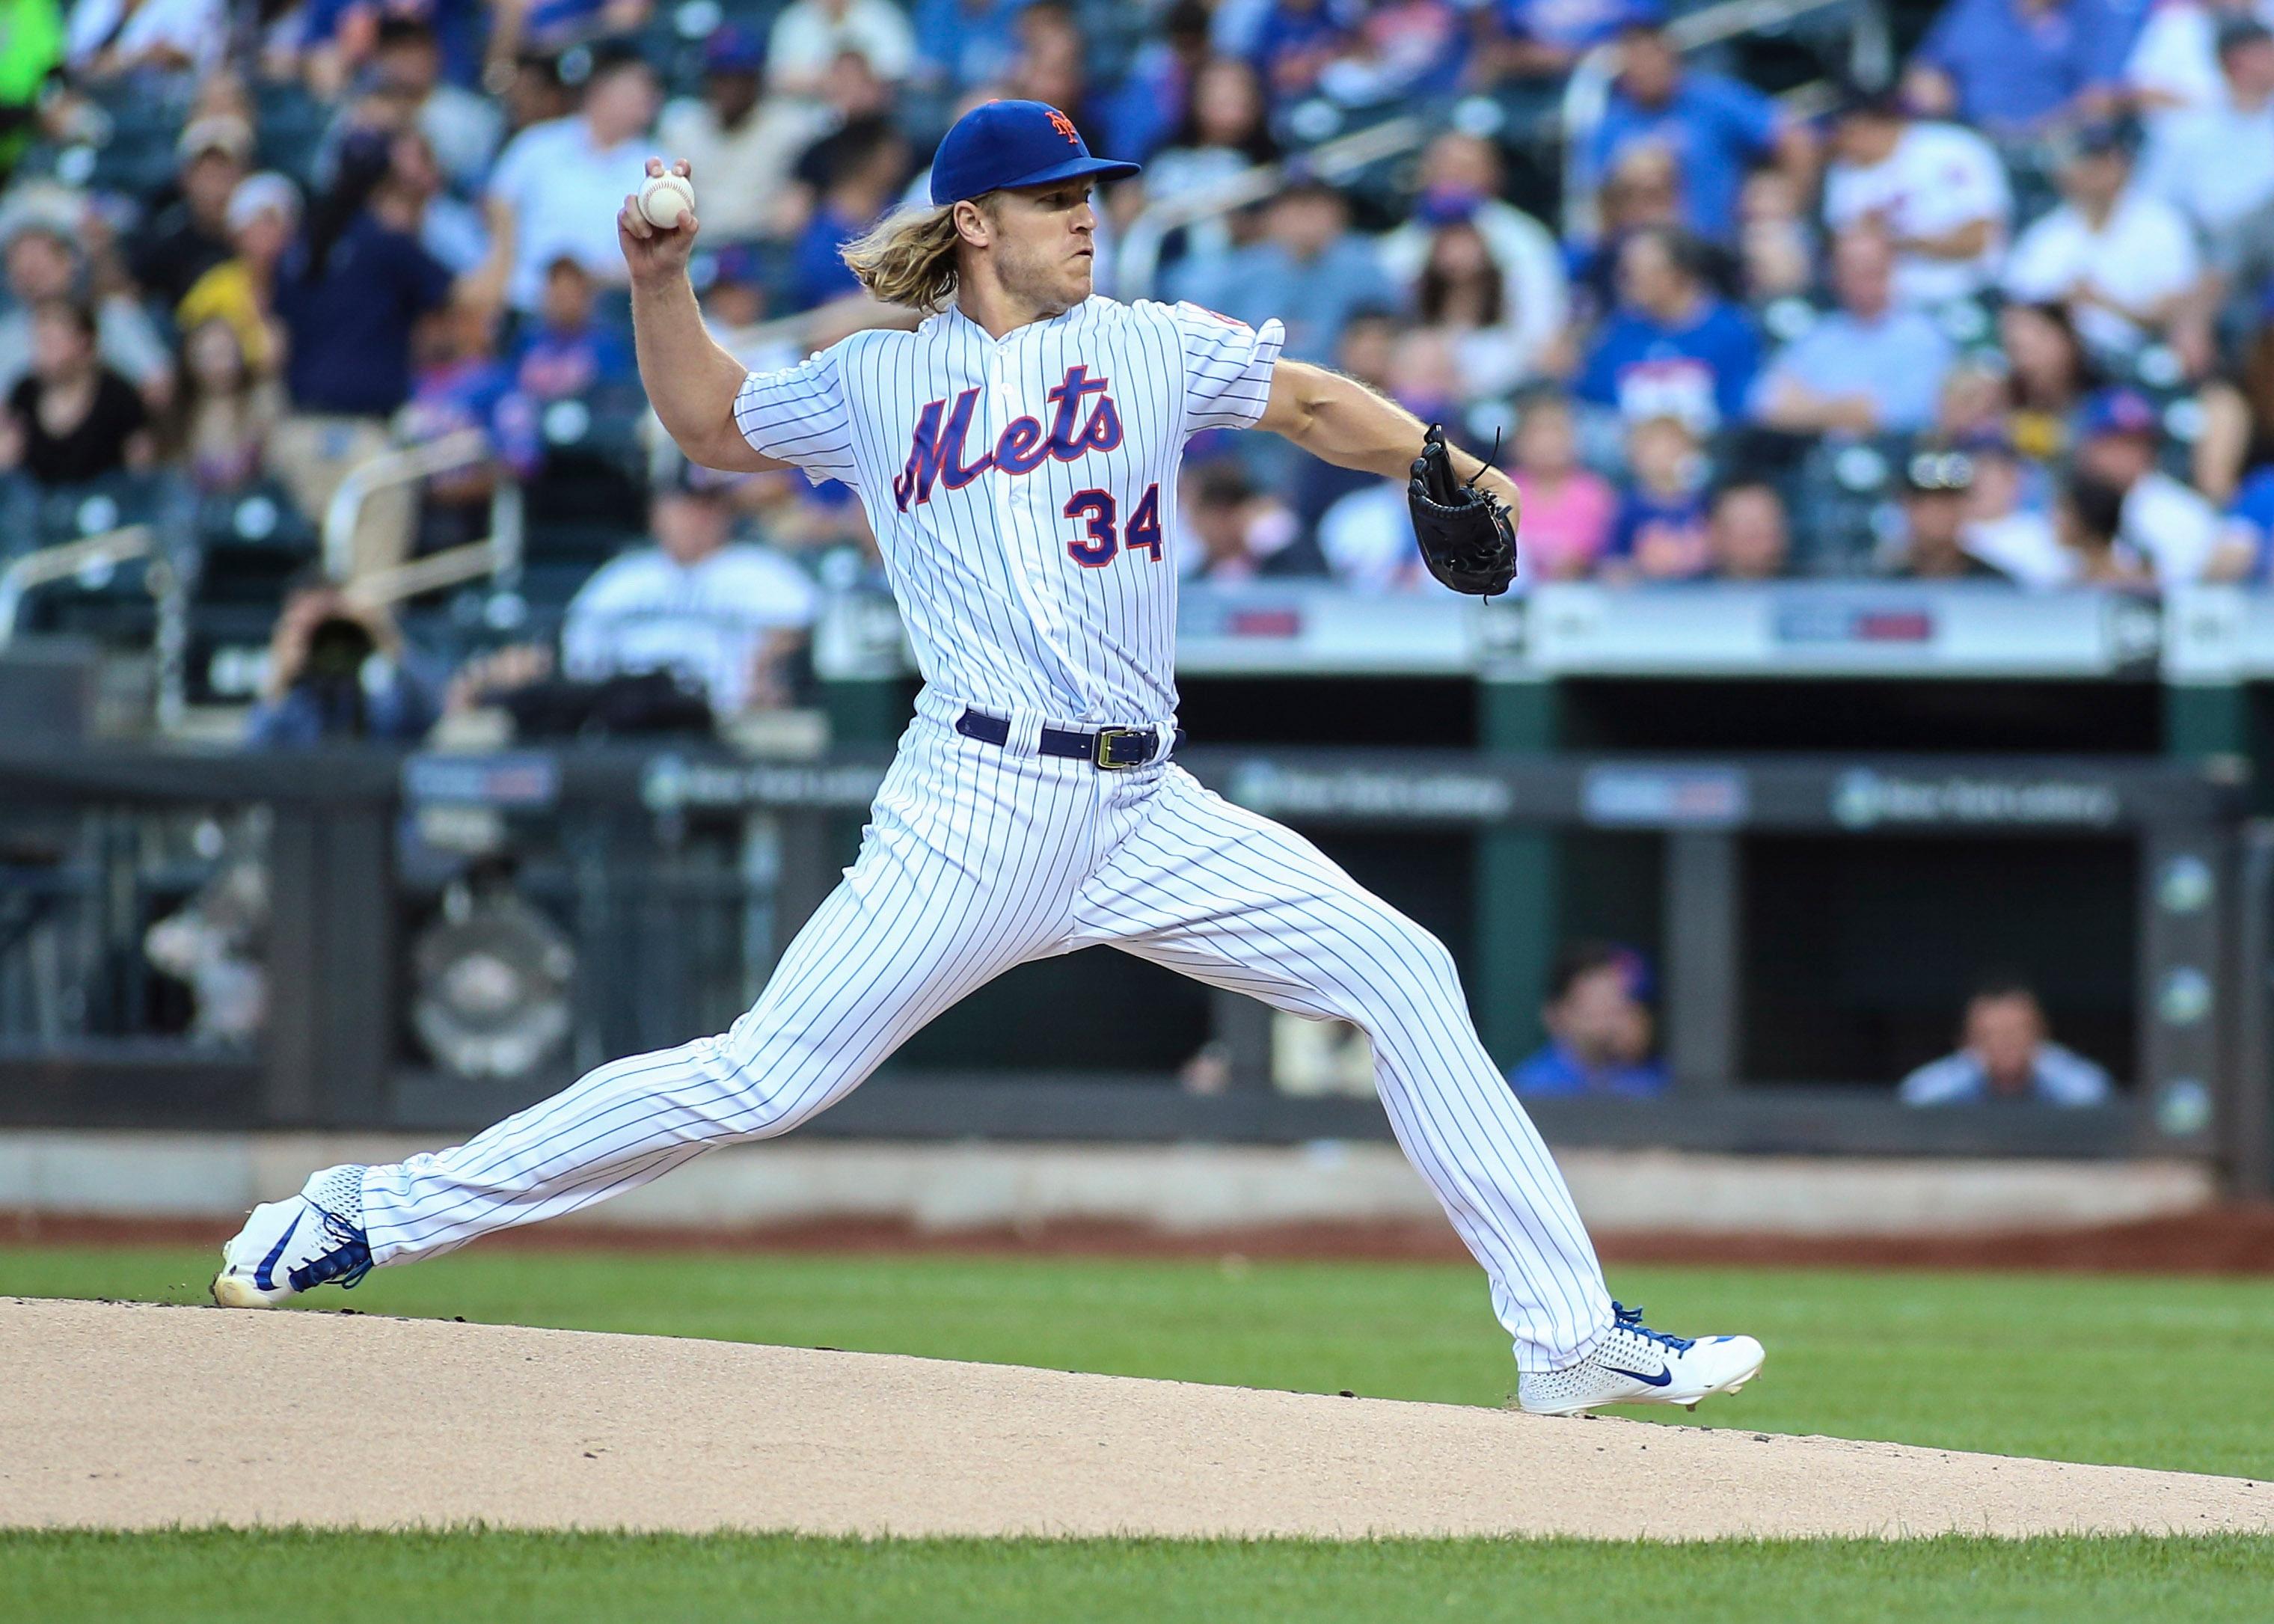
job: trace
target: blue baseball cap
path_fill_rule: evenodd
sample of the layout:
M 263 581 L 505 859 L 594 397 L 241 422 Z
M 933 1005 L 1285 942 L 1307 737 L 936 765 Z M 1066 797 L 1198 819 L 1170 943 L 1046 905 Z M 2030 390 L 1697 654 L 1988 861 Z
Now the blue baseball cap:
M 2079 439 L 2117 434 L 2155 436 L 2160 435 L 2161 419 L 2153 402 L 2142 391 L 2119 385 L 2101 390 L 2086 400 L 2078 419 L 2077 431 Z
M 931 166 L 930 197 L 935 205 L 945 206 L 1001 189 L 1030 186 L 1082 177 L 1112 179 L 1138 173 L 1139 164 L 1092 157 L 1071 118 L 1056 108 L 1034 101 L 998 100 L 983 103 L 960 117 L 942 139 Z
M 714 28 L 705 43 L 704 63 L 705 71 L 715 73 L 755 72 L 764 65 L 764 47 L 758 37 L 749 29 L 731 22 Z

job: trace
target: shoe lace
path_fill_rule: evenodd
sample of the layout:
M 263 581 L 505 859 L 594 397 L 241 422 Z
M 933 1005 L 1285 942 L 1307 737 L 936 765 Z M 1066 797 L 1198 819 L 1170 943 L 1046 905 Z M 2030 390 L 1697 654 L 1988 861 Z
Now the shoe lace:
M 1694 1339 L 1686 1339 L 1653 1329 L 1642 1323 L 1643 1310 L 1639 1306 L 1630 1309 L 1615 1302 L 1613 1305 L 1616 1327 L 1667 1347 L 1676 1352 L 1685 1351 L 1694 1344 Z
M 323 1211 L 324 1234 L 336 1244 L 310 1264 L 306 1272 L 308 1285 L 329 1282 L 349 1289 L 360 1283 L 373 1267 L 366 1237 L 360 1229 L 333 1213 Z

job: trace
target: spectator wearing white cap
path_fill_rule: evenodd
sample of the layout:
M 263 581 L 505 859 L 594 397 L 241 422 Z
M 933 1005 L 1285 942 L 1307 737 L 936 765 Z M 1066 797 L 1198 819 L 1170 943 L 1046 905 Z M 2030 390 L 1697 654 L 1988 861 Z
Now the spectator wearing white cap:
M 1834 231 L 1873 222 L 1887 234 L 1895 250 L 1894 294 L 1898 304 L 1923 306 L 1968 297 L 1993 283 L 2006 244 L 2013 206 L 2002 162 L 1982 137 L 1955 124 L 1913 119 L 1894 91 L 1856 91 L 1848 97 L 1834 125 L 1834 160 L 1825 177 L 1824 222 Z
M 237 338 L 247 371 L 255 377 L 271 376 L 282 361 L 282 335 L 275 313 L 275 270 L 298 228 L 302 209 L 299 190 L 288 177 L 272 171 L 249 177 L 237 185 L 227 206 L 226 222 L 234 253 L 202 275 L 184 296 L 174 312 L 177 328 L 185 333 L 213 319 L 227 322 Z
M 2151 338 L 2165 335 L 2189 309 L 2200 287 L 2202 267 L 2189 223 L 2171 203 L 2132 184 L 2131 133 L 2120 124 L 2089 124 L 2072 139 L 2059 177 L 2064 202 L 2023 231 L 2006 267 L 2005 286 L 2011 297 L 2027 304 L 2061 304 L 2087 343 L 2105 357 L 2127 357 Z

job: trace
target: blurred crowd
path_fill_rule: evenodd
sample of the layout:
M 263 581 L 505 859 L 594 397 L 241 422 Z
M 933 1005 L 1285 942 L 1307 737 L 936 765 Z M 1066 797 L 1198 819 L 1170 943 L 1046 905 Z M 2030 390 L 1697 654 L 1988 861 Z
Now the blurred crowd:
M 1801 67 L 1743 41 L 1693 53 L 1658 0 L 12 0 L 0 11 L 0 457 L 12 504 L 5 553 L 89 529 L 82 492 L 161 487 L 205 527 L 190 559 L 210 601 L 282 602 L 292 570 L 230 584 L 261 537 L 310 541 L 350 472 L 401 447 L 472 447 L 423 481 L 364 500 L 328 582 L 389 643 L 390 571 L 489 535 L 506 497 L 526 506 L 519 605 L 453 611 L 541 650 L 506 668 L 631 674 L 672 660 L 714 710 L 772 704 L 791 692 L 817 588 L 874 570 L 874 546 L 848 492 L 780 476 L 697 489 L 645 440 L 612 218 L 651 154 L 691 161 L 704 226 L 697 289 L 721 339 L 758 367 L 894 315 L 864 302 L 836 250 L 922 188 L 929 151 L 958 111 L 990 95 L 1032 96 L 1065 109 L 1095 150 L 1148 166 L 1102 199 L 1102 290 L 1286 321 L 1289 353 L 1350 372 L 1506 462 L 1525 494 L 1524 583 L 1874 576 L 2135 587 L 2265 579 L 2274 564 L 2274 40 L 2264 0 L 1954 0 L 1898 16 L 1899 61 L 1883 85 L 1847 78 L 1849 17 Z M 1221 434 L 1193 445 L 1181 495 L 1187 575 L 1218 582 L 1315 575 L 1375 593 L 1427 590 L 1396 487 Z M 1364 163 L 1337 162 L 1337 139 L 1411 114 L 1427 134 Z M 425 714 L 497 673 L 438 675 Z M 1601 97 L 1565 97 L 1572 76 L 1602 71 Z M 297 654 L 279 623 L 267 681 Z

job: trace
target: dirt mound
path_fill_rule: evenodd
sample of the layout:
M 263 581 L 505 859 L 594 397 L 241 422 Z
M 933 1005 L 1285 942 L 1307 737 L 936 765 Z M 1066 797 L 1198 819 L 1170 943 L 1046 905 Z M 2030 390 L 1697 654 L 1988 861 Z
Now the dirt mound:
M 1608 1420 L 1551 1420 L 1463 1407 L 1299 1395 L 823 1350 L 375 1318 L 0 1299 L 0 1522 L 19 1526 L 297 1523 L 387 1527 L 480 1519 L 496 1525 L 922 1534 L 1304 1535 L 1556 1533 L 1617 1537 L 2274 1529 L 2274 1487 L 2234 1479 Z

